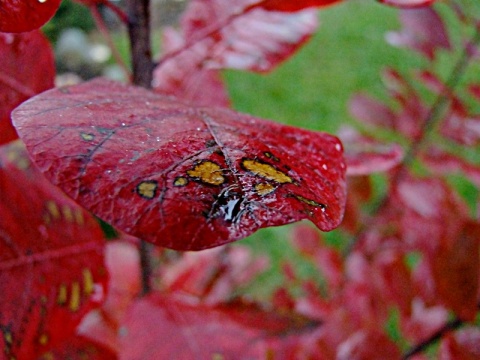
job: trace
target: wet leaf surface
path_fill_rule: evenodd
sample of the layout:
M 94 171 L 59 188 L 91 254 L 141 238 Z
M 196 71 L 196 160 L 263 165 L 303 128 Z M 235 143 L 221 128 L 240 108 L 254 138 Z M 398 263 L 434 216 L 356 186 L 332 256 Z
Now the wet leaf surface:
M 100 227 L 95 219 L 52 185 L 43 176 L 30 162 L 22 145 L 17 141 L 0 148 L 0 291 L 2 295 L 0 302 L 0 347 L 5 358 L 31 359 L 61 342 L 71 335 L 83 315 L 92 305 L 92 295 L 97 294 L 97 301 L 101 299 L 99 291 L 106 280 L 106 273 L 103 267 L 103 255 L 104 237 Z
M 99 79 L 81 85 L 49 91 L 25 103 L 15 111 L 13 117 L 20 135 L 38 165 L 52 181 L 98 216 L 129 233 L 162 246 L 185 250 L 207 248 L 240 239 L 263 227 L 272 226 L 308 219 L 325 231 L 335 228 L 342 219 L 345 197 L 345 168 L 340 141 L 331 135 L 295 128 L 217 108 L 192 108 L 174 99 L 160 96 L 143 89 Z

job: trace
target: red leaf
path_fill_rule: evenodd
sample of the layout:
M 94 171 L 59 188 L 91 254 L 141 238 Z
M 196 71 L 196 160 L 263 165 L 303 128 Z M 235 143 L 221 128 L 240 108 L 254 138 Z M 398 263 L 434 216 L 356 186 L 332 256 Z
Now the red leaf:
M 263 359 L 267 358 L 284 359 L 294 358 L 289 351 L 299 340 L 303 332 L 310 332 L 318 324 L 298 315 L 286 314 L 273 311 L 266 311 L 253 304 L 238 302 L 221 306 L 192 305 L 172 298 L 157 295 L 137 301 L 127 316 L 120 354 L 120 359 L 184 359 L 241 358 Z
M 23 101 L 38 93 L 53 87 L 54 83 L 55 70 L 53 54 L 49 44 L 47 40 L 40 31 L 31 31 L 33 32 L 18 34 L 0 33 L 0 77 L 0 144 L 8 142 L 18 137 L 10 121 L 10 112 Z
M 278 11 L 282 11 L 291 12 L 301 10 L 310 7 L 322 7 L 334 4 L 343 0 L 298 0 L 294 1 L 288 0 L 265 0 L 261 2 L 261 7 L 267 10 Z
M 400 164 L 403 158 L 403 149 L 398 144 L 382 144 L 371 138 L 359 134 L 355 129 L 345 127 L 339 130 L 339 136 L 345 146 L 345 155 L 347 166 L 347 176 L 354 176 L 368 175 L 375 172 L 380 172 L 389 170 Z
M 166 36 L 166 53 L 155 70 L 154 75 L 153 86 L 156 91 L 171 94 L 202 105 L 216 105 L 225 106 L 229 102 L 219 78 L 218 69 L 230 68 L 265 72 L 270 70 L 294 53 L 312 34 L 317 26 L 317 14 L 315 10 L 307 10 L 295 13 L 283 13 L 268 11 L 261 8 L 259 2 L 249 6 L 250 1 L 244 0 L 233 2 L 227 0 L 197 0 L 190 2 L 181 22 L 181 33 L 173 33 L 170 29 Z
M 229 107 L 230 101 L 220 73 L 218 69 L 208 69 L 203 66 L 205 59 L 205 54 L 197 51 L 186 51 L 179 54 L 169 61 L 167 61 L 156 69 L 154 73 L 153 87 L 156 92 L 173 95 L 177 97 L 197 105 L 208 106 L 216 106 Z M 185 45 L 183 37 L 174 28 L 167 28 L 163 34 L 163 46 L 165 52 L 175 51 Z
M 117 358 L 116 354 L 112 351 L 96 343 L 84 338 L 76 336 L 69 339 L 63 344 L 48 352 L 43 354 L 37 359 L 40 360 L 62 359 L 75 360 L 116 360 Z
M 455 334 L 449 334 L 441 341 L 439 352 L 439 360 L 475 360 L 480 358 L 480 329 L 473 327 L 468 327 L 456 331 Z
M 442 49 L 450 50 L 451 46 L 447 30 L 441 18 L 433 8 L 429 7 L 424 7 L 416 9 L 402 10 L 400 14 L 400 20 L 402 24 L 402 30 L 398 32 L 392 32 L 387 34 L 387 40 L 391 45 L 407 47 L 419 52 L 431 60 L 433 60 L 438 49 Z M 390 0 L 391 4 L 395 1 L 399 6 L 400 1 Z M 404 3 L 408 5 L 406 0 Z
M 350 100 L 349 107 L 350 113 L 364 124 L 372 125 L 375 127 L 380 126 L 393 129 L 396 121 L 396 114 L 386 105 L 377 100 L 374 99 L 367 95 L 361 94 L 357 94 Z
M 38 0 L 30 1 L 8 0 L 4 0 L 1 2 L 0 13 L 0 31 L 13 33 L 20 32 L 26 32 L 40 28 L 44 24 L 54 15 L 58 8 L 61 0 Z
M 91 295 L 103 288 L 96 282 L 105 282 L 105 271 L 103 267 L 103 232 L 95 219 L 54 187 L 30 164 L 23 146 L 18 141 L 0 148 L 0 291 L 2 295 L 0 303 L 0 347 L 8 358 L 30 359 L 73 334 L 74 329 L 85 312 L 92 307 Z
M 345 201 L 345 186 L 342 147 L 336 137 L 286 126 L 221 109 L 193 108 L 170 98 L 161 97 L 146 90 L 101 79 L 71 87 L 49 91 L 21 105 L 14 113 L 17 129 L 42 170 L 70 195 L 103 219 L 128 232 L 162 246 L 185 250 L 208 248 L 245 237 L 260 228 L 288 223 L 307 218 L 323 230 L 331 230 L 340 223 Z
M 381 332 L 372 330 L 368 331 L 364 330 L 360 330 L 353 334 L 339 346 L 336 358 L 338 360 L 380 360 L 389 359 L 393 360 L 401 358 L 399 350 L 397 346 Z
M 387 5 L 403 8 L 423 7 L 426 6 L 433 4 L 435 0 L 376 0 Z
M 470 321 L 474 319 L 477 312 L 477 298 L 479 287 L 480 253 L 479 245 L 480 233 L 480 225 L 476 223 L 467 223 L 458 237 L 444 244 L 439 250 L 430 260 L 438 298 L 446 306 L 454 311 L 458 317 L 464 320 Z

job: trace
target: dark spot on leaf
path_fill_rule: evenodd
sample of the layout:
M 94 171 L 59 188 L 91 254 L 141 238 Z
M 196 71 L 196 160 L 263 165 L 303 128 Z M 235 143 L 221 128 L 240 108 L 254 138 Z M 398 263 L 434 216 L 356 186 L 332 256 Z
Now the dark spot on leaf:
M 213 139 L 209 139 L 211 140 L 207 140 L 205 144 L 207 148 L 208 147 L 212 147 L 216 145 L 216 141 Z
M 267 158 L 271 159 L 276 162 L 279 162 L 280 161 L 279 158 L 278 158 L 271 153 L 269 152 L 265 152 L 264 154 Z
M 299 195 L 293 195 L 296 199 L 308 205 L 321 208 L 322 211 L 325 211 L 327 207 L 327 205 L 320 203 L 319 203 L 315 201 L 304 197 Z

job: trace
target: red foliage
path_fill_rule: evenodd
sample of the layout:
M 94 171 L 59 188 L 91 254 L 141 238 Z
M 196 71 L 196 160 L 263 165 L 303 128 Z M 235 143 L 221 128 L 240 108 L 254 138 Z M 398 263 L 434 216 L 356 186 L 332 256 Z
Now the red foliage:
M 162 246 L 183 250 L 208 248 L 245 237 L 260 228 L 288 223 L 307 218 L 324 230 L 330 230 L 339 224 L 343 212 L 345 188 L 342 148 L 337 138 L 327 134 L 294 128 L 220 109 L 193 108 L 175 100 L 154 94 L 144 89 L 126 86 L 106 80 L 97 80 L 81 85 L 47 92 L 18 107 L 12 115 L 18 130 L 42 170 L 71 196 L 105 220 L 134 235 Z M 311 169 L 309 162 L 320 165 L 319 170 Z M 308 162 L 298 162 L 308 158 Z
M 400 11 L 401 30 L 386 37 L 392 43 L 423 55 L 429 68 L 404 73 L 388 68 L 384 74 L 386 103 L 364 94 L 353 96 L 349 110 L 362 123 L 356 128 L 341 128 L 339 136 L 345 144 L 345 160 L 337 137 L 294 128 L 229 111 L 229 99 L 218 70 L 229 68 L 267 72 L 292 55 L 316 28 L 316 7 L 334 4 L 336 0 L 192 0 L 177 30 L 165 30 L 164 54 L 154 72 L 155 92 L 100 79 L 76 86 L 52 90 L 27 101 L 12 113 L 19 132 L 42 170 L 71 196 L 112 224 L 158 244 L 184 250 L 213 247 L 245 236 L 262 227 L 309 219 L 325 231 L 337 226 L 346 207 L 345 220 L 336 236 L 325 236 L 312 226 L 296 226 L 281 262 L 285 282 L 273 289 L 270 302 L 251 299 L 248 284 L 270 265 L 269 259 L 239 245 L 183 254 L 145 245 L 115 229 L 118 239 L 104 245 L 104 235 L 94 218 L 48 183 L 28 160 L 18 142 L 0 148 L 0 323 L 0 343 L 5 357 L 23 359 L 39 358 L 146 359 L 156 358 L 395 359 L 427 359 L 417 354 L 438 340 L 435 356 L 440 359 L 476 359 L 480 357 L 478 320 L 480 293 L 480 224 L 478 220 L 479 167 L 475 148 L 480 142 L 478 106 L 480 86 L 473 78 L 462 78 L 469 62 L 478 58 L 480 38 L 478 20 L 458 3 L 444 5 L 442 14 L 458 19 L 458 37 L 477 31 L 472 38 L 452 40 L 443 17 L 427 0 L 379 0 L 392 6 L 416 8 Z M 3 34 L 0 81 L 8 85 L 0 94 L 5 98 L 0 126 L 10 126 L 9 115 L 14 105 L 53 85 L 52 52 L 38 32 L 19 35 Z M 436 70 L 454 53 L 461 56 L 448 77 Z M 104 3 L 125 20 L 122 10 L 101 0 L 78 0 L 90 7 Z M 149 277 L 151 289 L 147 296 L 139 298 L 148 285 L 142 278 Z M 14 138 L 1 128 L 0 142 Z M 46 70 L 46 77 L 32 84 L 41 70 Z M 41 66 L 31 61 L 38 55 Z M 350 190 L 345 200 L 345 182 Z M 300 258 L 302 267 L 291 261 Z
M 2 295 L 0 305 L 0 346 L 6 356 L 21 359 L 30 359 L 56 345 L 73 334 L 75 327 L 88 309 L 92 307 L 92 294 L 96 294 L 97 300 L 101 300 L 106 275 L 103 266 L 103 255 L 104 235 L 95 219 L 47 181 L 29 161 L 25 150 L 17 141 L 9 145 L 0 146 L 0 291 Z
M 43 25 L 54 15 L 58 8 L 61 0 L 40 0 L 30 1 L 8 0 L 2 0 L 0 11 L 0 31 L 13 33 L 20 32 L 26 32 L 40 28 Z
M 28 33 L 16 34 L 4 33 L 0 33 L 0 52 L 2 55 L 0 58 L 0 144 L 8 142 L 18 137 L 10 121 L 10 112 L 23 101 L 38 93 L 53 87 L 55 72 L 55 68 L 53 54 L 48 40 L 42 35 L 40 31 L 36 30 Z

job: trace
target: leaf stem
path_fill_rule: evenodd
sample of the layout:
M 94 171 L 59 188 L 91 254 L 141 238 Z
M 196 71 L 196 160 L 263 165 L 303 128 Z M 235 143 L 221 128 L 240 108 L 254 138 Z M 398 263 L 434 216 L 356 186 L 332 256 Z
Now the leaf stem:
M 127 0 L 128 28 L 131 49 L 133 76 L 133 84 L 147 88 L 151 87 L 153 72 L 153 66 L 150 39 L 150 0 Z
M 472 58 L 471 52 L 467 46 L 465 46 L 459 59 L 452 70 L 445 84 L 445 91 L 438 94 L 427 115 L 423 123 L 420 136 L 411 143 L 402 162 L 397 169 L 391 180 L 391 189 L 399 184 L 405 175 L 408 168 L 413 162 L 417 156 L 419 151 L 424 144 L 428 134 L 430 133 L 434 126 L 442 117 L 442 115 L 451 98 L 451 94 L 460 82 L 468 67 Z M 374 206 L 369 219 L 363 222 L 356 234 L 346 248 L 344 253 L 348 254 L 352 251 L 369 228 L 375 218 L 388 203 L 390 191 L 387 191 Z M 480 43 L 480 26 L 477 26 L 471 40 L 468 44 L 476 45 Z
M 422 341 L 410 349 L 403 355 L 402 359 L 405 360 L 409 359 L 412 356 L 424 351 L 427 348 L 435 342 L 441 339 L 445 334 L 449 332 L 457 329 L 463 325 L 463 321 L 457 318 L 447 323 L 440 329 L 434 333 L 428 338 Z
M 142 296 L 146 295 L 151 292 L 152 288 L 151 284 L 152 266 L 150 257 L 151 249 L 151 244 L 143 240 L 140 240 L 139 247 L 140 260 L 141 270 Z

